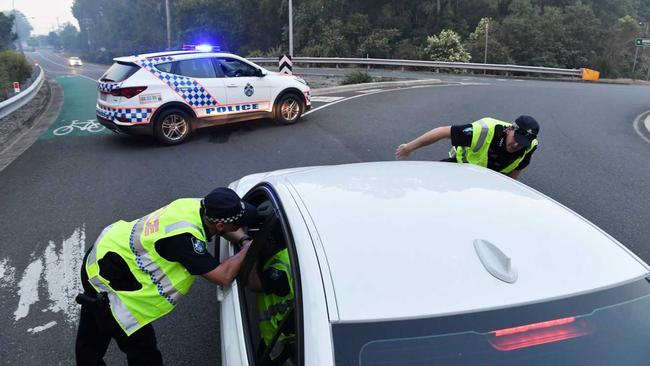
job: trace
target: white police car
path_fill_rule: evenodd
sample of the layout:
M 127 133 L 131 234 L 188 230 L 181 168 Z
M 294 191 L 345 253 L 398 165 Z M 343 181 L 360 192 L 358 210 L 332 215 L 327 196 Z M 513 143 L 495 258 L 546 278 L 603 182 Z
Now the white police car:
M 268 215 L 278 216 L 282 239 L 288 248 L 295 292 L 292 315 L 276 326 L 297 337 L 291 356 L 293 365 L 506 365 L 510 366 L 587 365 L 647 365 L 650 358 L 650 316 L 649 267 L 614 239 L 577 214 L 536 191 L 501 174 L 472 165 L 429 162 L 384 162 L 302 168 L 246 176 L 230 186 Z M 241 278 L 220 292 L 222 365 L 260 365 L 259 358 L 271 352 L 260 340 L 255 294 L 246 289 Z M 266 243 L 257 233 L 240 277 L 253 267 L 257 247 Z M 232 254 L 234 248 L 223 241 L 220 248 L 222 259 Z
M 162 143 L 171 145 L 182 143 L 193 129 L 204 127 L 260 118 L 272 118 L 283 125 L 297 122 L 303 113 L 311 107 L 311 92 L 304 79 L 269 71 L 241 57 L 227 53 L 190 50 L 147 54 L 115 58 L 115 62 L 98 81 L 98 98 L 96 106 L 96 114 L 99 122 L 112 131 L 153 135 Z

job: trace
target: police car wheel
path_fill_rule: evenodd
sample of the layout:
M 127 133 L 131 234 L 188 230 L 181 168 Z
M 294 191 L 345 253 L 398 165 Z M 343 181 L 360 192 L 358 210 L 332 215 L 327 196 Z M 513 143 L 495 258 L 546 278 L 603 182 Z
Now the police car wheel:
M 294 94 L 287 94 L 282 97 L 279 101 L 275 109 L 276 114 L 275 118 L 276 122 L 286 125 L 296 123 L 300 118 L 304 109 L 302 101 L 299 97 Z
M 154 126 L 154 133 L 157 140 L 163 144 L 168 145 L 176 145 L 185 141 L 191 130 L 190 119 L 191 117 L 185 112 L 179 109 L 170 109 L 160 114 L 157 119 Z

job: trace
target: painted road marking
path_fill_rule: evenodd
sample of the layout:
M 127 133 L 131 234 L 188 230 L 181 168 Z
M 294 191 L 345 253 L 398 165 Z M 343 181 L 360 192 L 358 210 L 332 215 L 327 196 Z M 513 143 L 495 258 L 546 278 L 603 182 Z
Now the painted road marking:
M 67 134 L 71 133 L 77 129 L 81 131 L 86 131 L 91 133 L 95 133 L 104 131 L 105 127 L 103 126 L 94 119 L 81 122 L 77 120 L 73 120 L 69 125 L 65 125 L 57 128 L 53 130 L 53 134 L 57 136 L 67 135 Z
M 423 85 L 418 85 L 404 88 L 386 89 L 381 90 L 377 92 L 371 93 L 366 93 L 353 96 L 341 99 L 319 107 L 312 109 L 302 115 L 305 116 L 320 110 L 334 105 L 343 102 L 365 96 L 382 93 L 389 92 L 400 91 L 406 89 L 410 89 L 426 87 L 439 87 L 462 86 L 474 86 L 491 85 L 488 83 L 458 83 L 456 84 L 445 84 Z
M 82 263 L 86 245 L 85 240 L 85 227 L 74 229 L 71 235 L 58 244 L 51 240 L 41 254 L 31 253 L 32 260 L 22 272 L 22 277 L 16 281 L 15 274 L 17 269 L 12 266 L 9 258 L 0 259 L 0 291 L 5 299 L 13 298 L 16 293 L 19 298 L 13 316 L 15 324 L 26 324 L 31 311 L 39 311 L 38 317 L 40 318 L 42 313 L 62 314 L 66 325 L 76 326 L 79 314 L 78 306 L 74 300 L 77 294 L 83 291 L 79 274 Z M 28 333 L 34 334 L 53 327 L 58 323 L 54 319 L 42 325 L 26 329 Z M 38 305 L 39 309 L 33 309 Z
M 95 107 L 97 100 L 97 89 L 96 82 L 90 78 L 80 75 L 75 76 L 69 75 L 55 77 L 57 82 L 64 88 L 64 103 L 59 115 L 54 123 L 40 137 L 40 139 L 49 139 L 58 137 L 79 136 L 85 136 L 110 133 L 106 128 L 97 122 L 95 114 Z
M 329 103 L 334 102 L 345 98 L 343 97 L 331 96 L 315 96 L 311 97 L 311 102 L 320 102 Z
M 355 92 L 357 93 L 370 93 L 377 92 L 382 90 L 384 89 L 369 89 L 365 90 L 361 90 Z
M 650 139 L 646 136 L 650 133 L 650 111 L 647 111 L 638 116 L 634 121 L 633 124 L 635 131 L 642 139 L 649 143 L 650 143 Z M 645 129 L 645 131 L 642 130 Z

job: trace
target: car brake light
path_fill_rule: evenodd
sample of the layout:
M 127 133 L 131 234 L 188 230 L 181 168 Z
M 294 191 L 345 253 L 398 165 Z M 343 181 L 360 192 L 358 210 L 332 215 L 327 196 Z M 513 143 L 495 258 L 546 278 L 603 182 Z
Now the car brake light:
M 110 93 L 111 95 L 121 97 L 125 97 L 129 99 L 139 94 L 148 88 L 146 86 L 142 86 L 140 87 L 133 87 L 119 88 L 113 89 Z
M 496 349 L 500 351 L 508 351 L 575 338 L 587 335 L 593 333 L 585 320 L 578 320 L 574 317 L 567 317 L 553 320 L 493 331 L 488 334 L 488 342 Z

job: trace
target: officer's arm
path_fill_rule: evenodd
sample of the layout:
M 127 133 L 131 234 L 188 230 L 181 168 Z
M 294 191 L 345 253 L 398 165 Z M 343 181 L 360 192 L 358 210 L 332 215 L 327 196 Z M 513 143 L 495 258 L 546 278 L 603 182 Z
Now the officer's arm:
M 451 139 L 451 126 L 445 126 L 441 127 L 438 127 L 429 131 L 415 139 L 406 144 L 400 144 L 396 150 L 395 155 L 396 159 L 402 159 L 407 157 L 414 151 L 421 147 L 429 145 L 434 143 L 444 138 Z
M 240 269 L 252 241 L 245 241 L 240 251 L 236 254 L 222 262 L 213 270 L 202 275 L 206 279 L 209 281 L 222 286 L 226 286 L 230 285 L 237 275 Z
M 521 171 L 519 170 L 514 170 L 506 175 L 510 176 L 508 177 L 515 179 L 515 180 L 518 179 L 519 176 Z

